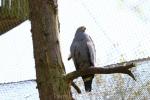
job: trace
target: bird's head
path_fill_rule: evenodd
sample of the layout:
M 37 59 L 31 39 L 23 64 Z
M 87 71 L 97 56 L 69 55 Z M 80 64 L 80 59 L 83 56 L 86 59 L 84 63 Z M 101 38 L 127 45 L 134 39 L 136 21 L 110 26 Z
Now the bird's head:
M 85 26 L 79 26 L 81 27 L 77 28 L 76 33 L 81 33 L 85 32 L 86 28 Z

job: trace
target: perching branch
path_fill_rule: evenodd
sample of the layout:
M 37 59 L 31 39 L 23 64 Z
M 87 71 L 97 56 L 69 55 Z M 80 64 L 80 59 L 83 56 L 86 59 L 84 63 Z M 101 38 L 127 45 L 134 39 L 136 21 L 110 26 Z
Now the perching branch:
M 150 59 L 150 57 L 145 58 L 137 59 L 129 61 L 116 64 L 109 65 L 102 67 L 104 68 L 100 67 L 96 68 L 91 68 L 77 72 L 77 71 L 72 72 L 66 75 L 65 76 L 66 79 L 70 82 L 72 82 L 72 80 L 80 76 L 89 74 L 93 73 L 92 74 L 94 73 L 95 74 L 107 74 L 118 73 L 122 73 L 127 74 L 133 78 L 135 80 L 136 80 L 134 76 L 130 70 L 128 69 L 136 66 L 133 64 L 138 63 L 140 63 L 144 61 L 149 61 Z M 79 94 L 81 91 L 78 86 L 74 83 L 72 83 L 72 86 L 76 89 Z M 72 58 L 70 54 L 68 60 L 70 60 Z
M 103 67 L 97 68 L 92 68 L 86 69 L 86 70 L 83 74 L 82 71 L 78 72 L 74 71 L 76 72 L 72 72 L 66 75 L 65 76 L 66 80 L 69 80 L 67 81 L 72 82 L 72 80 L 82 75 L 86 75 L 91 73 L 98 74 L 107 74 L 118 73 L 122 73 L 127 74 L 133 78 L 135 80 L 136 80 L 134 76 L 130 70 L 128 69 L 136 66 L 133 64 L 138 63 L 140 63 L 144 61 L 149 61 L 150 59 L 150 57 L 146 57 L 148 58 L 142 58 L 129 61 L 115 64 L 108 65 Z M 75 88 L 78 93 L 80 93 L 81 89 L 80 91 L 79 87 L 74 83 L 71 85 Z M 70 54 L 68 60 L 70 60 L 72 58 Z M 98 70 L 94 72 L 93 72 L 94 70 Z M 92 72 L 90 71 L 93 70 Z
M 78 71 L 76 71 L 69 73 L 65 76 L 67 80 L 67 81 L 72 82 L 72 80 L 80 76 L 91 74 L 105 74 L 120 73 L 127 74 L 135 80 L 136 80 L 134 76 L 130 70 L 129 69 L 133 67 L 134 67 L 136 66 L 132 63 L 126 63 L 124 64 L 120 63 L 122 64 L 117 64 L 109 65 L 102 67 L 93 67 L 86 69 Z

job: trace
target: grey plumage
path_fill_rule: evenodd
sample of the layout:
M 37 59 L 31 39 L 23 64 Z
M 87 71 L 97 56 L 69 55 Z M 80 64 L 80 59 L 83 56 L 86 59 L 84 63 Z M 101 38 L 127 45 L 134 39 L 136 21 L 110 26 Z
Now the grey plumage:
M 82 26 L 78 28 L 75 34 L 75 36 L 72 43 L 70 48 L 71 54 L 69 58 L 68 57 L 68 61 L 72 56 L 72 58 L 74 62 L 74 64 L 76 68 L 76 70 L 80 70 L 85 69 L 92 66 L 95 66 L 95 55 L 96 57 L 95 53 L 96 53 L 94 44 L 90 36 L 85 33 L 86 28 L 83 26 Z M 88 93 L 89 92 L 91 91 L 92 81 L 94 77 L 94 75 L 92 74 L 90 75 L 88 75 L 82 76 L 83 82 L 84 80 L 85 89 Z

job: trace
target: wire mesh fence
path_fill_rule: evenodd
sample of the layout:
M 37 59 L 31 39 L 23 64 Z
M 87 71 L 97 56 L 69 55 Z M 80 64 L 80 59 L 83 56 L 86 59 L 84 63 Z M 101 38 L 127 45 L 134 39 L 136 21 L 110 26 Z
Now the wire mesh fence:
M 82 92 L 81 94 L 78 94 L 74 88 L 73 87 L 71 88 L 73 96 L 76 100 L 149 100 L 150 98 L 150 81 L 149 76 L 150 78 L 149 69 L 150 61 L 145 61 L 143 62 L 137 63 L 137 68 L 132 69 L 132 71 L 134 74 L 137 80 L 135 81 L 131 79 L 128 75 L 120 74 L 100 75 L 95 75 L 95 77 L 93 81 L 92 86 L 93 87 L 92 92 L 88 93 L 85 92 L 82 80 L 80 76 L 79 78 L 74 80 L 75 82 L 80 88 Z M 39 96 L 38 91 L 36 88 L 36 84 L 35 80 L 29 80 L 27 81 L 16 82 L 8 83 L 1 83 L 0 86 L 0 99 L 3 100 L 39 100 Z M 144 67 L 144 69 L 140 69 Z
M 0 86 L 0 100 L 39 100 L 38 92 L 36 88 L 36 82 L 33 80 L 29 80 L 27 81 L 16 82 L 8 83 L 1 83 Z

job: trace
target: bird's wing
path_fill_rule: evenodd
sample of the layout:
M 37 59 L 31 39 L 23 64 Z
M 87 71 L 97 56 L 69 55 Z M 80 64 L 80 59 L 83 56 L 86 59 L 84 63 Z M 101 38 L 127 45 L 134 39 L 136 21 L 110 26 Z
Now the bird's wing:
M 78 52 L 77 47 L 78 49 L 78 44 L 75 42 L 74 41 L 71 45 L 70 52 L 71 50 L 71 57 L 73 58 L 74 64 L 77 70 L 79 69 L 79 66 L 77 60 L 78 62 Z
M 87 43 L 88 50 L 90 55 L 90 60 L 92 64 L 92 66 L 95 66 L 96 58 L 96 52 L 94 43 L 90 36 L 89 37 L 89 41 Z

